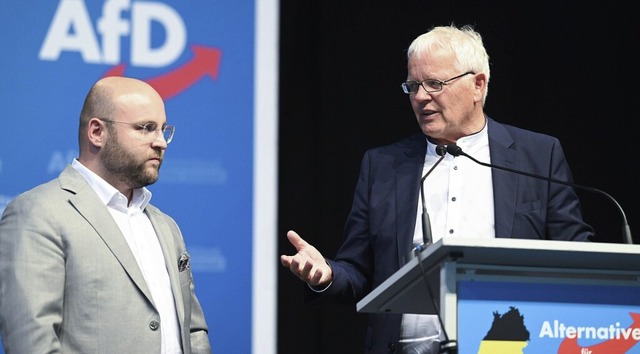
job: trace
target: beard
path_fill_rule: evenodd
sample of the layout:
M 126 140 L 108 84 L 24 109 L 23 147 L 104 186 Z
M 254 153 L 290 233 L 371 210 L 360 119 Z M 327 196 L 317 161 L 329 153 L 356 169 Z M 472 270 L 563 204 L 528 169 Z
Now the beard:
M 154 183 L 158 180 L 159 174 L 159 170 L 162 163 L 161 160 L 157 168 L 146 168 L 147 158 L 139 159 L 121 145 L 116 134 L 111 134 L 112 138 L 107 140 L 103 148 L 102 162 L 108 173 L 132 188 L 141 188 Z M 159 151 L 157 151 L 158 158 L 163 154 Z

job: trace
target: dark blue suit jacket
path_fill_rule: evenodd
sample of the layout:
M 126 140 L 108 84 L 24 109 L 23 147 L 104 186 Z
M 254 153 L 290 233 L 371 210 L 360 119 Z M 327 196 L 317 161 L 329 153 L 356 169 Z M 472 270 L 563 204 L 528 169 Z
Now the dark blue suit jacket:
M 345 227 L 344 242 L 333 260 L 328 260 L 334 274 L 333 282 L 326 291 L 319 293 L 307 291 L 307 299 L 314 302 L 329 298 L 356 303 L 400 268 L 411 249 L 416 217 L 420 180 L 426 152 L 426 137 L 421 133 L 391 145 L 371 149 L 364 154 L 351 210 Z M 494 169 L 492 173 L 493 182 L 496 237 L 534 239 L 587 241 L 593 234 L 593 229 L 583 221 L 578 197 L 570 187 L 508 172 Z M 559 141 L 553 137 L 499 123 L 487 117 L 490 154 L 492 164 L 565 181 L 572 181 L 572 176 Z M 394 352 L 399 337 L 401 314 L 372 314 L 367 328 L 366 353 L 385 353 Z

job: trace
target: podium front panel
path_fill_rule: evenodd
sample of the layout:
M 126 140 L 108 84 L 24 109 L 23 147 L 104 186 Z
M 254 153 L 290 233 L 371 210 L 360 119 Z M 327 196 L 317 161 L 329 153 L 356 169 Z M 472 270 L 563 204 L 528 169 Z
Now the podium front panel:
M 364 312 L 438 314 L 442 317 L 449 339 L 458 340 L 459 354 L 524 354 L 528 353 L 545 354 L 597 354 L 640 353 L 640 301 L 640 245 L 604 244 L 558 241 L 503 239 L 477 239 L 443 238 L 412 259 L 357 304 L 357 311 Z
M 457 282 L 457 339 L 460 354 L 531 353 L 556 353 L 560 354 L 603 353 L 609 354 L 640 353 L 640 286 L 636 283 L 609 285 L 518 282 L 461 280 Z

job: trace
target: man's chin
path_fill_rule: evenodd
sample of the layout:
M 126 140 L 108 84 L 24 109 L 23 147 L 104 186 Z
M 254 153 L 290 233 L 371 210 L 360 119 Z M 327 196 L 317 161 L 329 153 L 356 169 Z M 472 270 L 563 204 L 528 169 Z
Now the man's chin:
M 421 129 L 424 134 L 431 137 L 436 138 L 440 135 L 441 131 L 435 124 L 431 123 L 429 124 L 424 124 L 420 126 Z
M 153 175 L 148 177 L 148 184 L 150 185 L 155 183 L 159 179 L 159 175 L 157 172 Z
M 159 178 L 159 172 L 157 168 L 150 168 L 145 171 L 145 186 L 148 185 L 154 184 Z

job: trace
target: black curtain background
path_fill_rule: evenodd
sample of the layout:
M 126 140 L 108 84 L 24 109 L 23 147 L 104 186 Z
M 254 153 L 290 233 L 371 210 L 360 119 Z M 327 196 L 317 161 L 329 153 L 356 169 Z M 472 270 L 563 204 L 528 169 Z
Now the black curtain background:
M 485 112 L 496 120 L 556 136 L 561 140 L 577 183 L 606 191 L 620 203 L 633 230 L 639 216 L 636 200 L 638 180 L 637 166 L 638 152 L 635 130 L 639 116 L 637 107 L 640 100 L 640 1 L 550 1 L 546 2 L 413 0 L 399 1 L 323 1 L 281 0 L 279 119 L 279 254 L 295 253 L 285 236 L 287 230 L 294 229 L 326 256 L 332 258 L 341 242 L 343 226 L 350 207 L 361 158 L 366 149 L 393 142 L 419 131 L 407 97 L 401 90 L 400 83 L 406 79 L 406 49 L 413 39 L 434 25 L 471 24 L 481 33 L 490 56 L 491 76 Z M 323 353 L 363 353 L 365 315 L 356 314 L 354 305 L 337 304 L 312 306 L 303 303 L 303 284 L 281 266 L 278 276 L 278 354 Z M 599 193 L 578 191 L 582 199 L 584 216 L 596 229 L 598 242 L 622 242 L 622 216 L 615 204 Z

